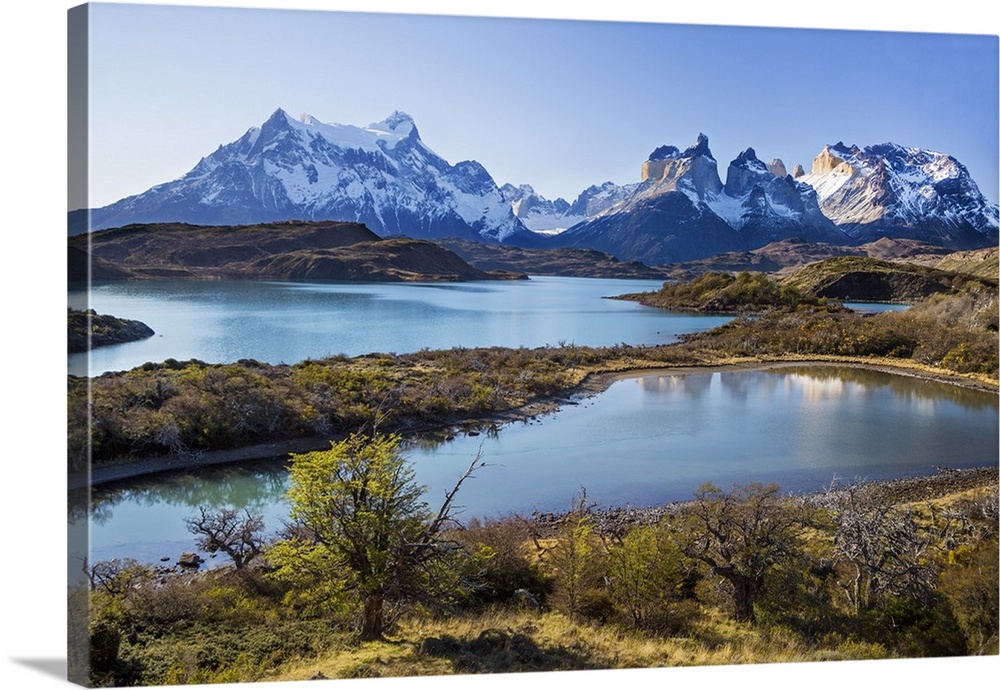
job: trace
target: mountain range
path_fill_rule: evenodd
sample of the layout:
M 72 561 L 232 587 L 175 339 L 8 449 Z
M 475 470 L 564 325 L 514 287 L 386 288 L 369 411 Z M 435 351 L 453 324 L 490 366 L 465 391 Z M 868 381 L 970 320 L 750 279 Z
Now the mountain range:
M 639 167 L 639 181 L 624 185 L 606 182 L 588 187 L 573 201 L 544 199 L 528 184 L 498 186 L 486 169 L 473 159 L 451 165 L 422 142 L 413 118 L 400 111 L 366 127 L 323 123 L 308 114 L 296 120 L 279 108 L 263 123 L 205 157 L 186 175 L 109 205 L 70 213 L 70 234 L 137 223 L 177 222 L 204 225 L 231 225 L 289 220 L 361 222 L 381 237 L 401 235 L 422 239 L 451 238 L 529 248 L 583 248 L 604 251 L 623 261 L 662 264 L 695 260 L 725 252 L 748 251 L 785 239 L 854 246 L 884 237 L 919 240 L 959 251 L 994 245 L 998 242 L 998 209 L 986 200 L 963 165 L 947 154 L 886 143 L 862 148 L 839 143 L 822 148 L 808 173 L 797 165 L 790 175 L 781 160 L 762 161 L 749 147 L 728 164 L 724 182 L 704 133 L 686 150 L 668 144 L 655 149 Z

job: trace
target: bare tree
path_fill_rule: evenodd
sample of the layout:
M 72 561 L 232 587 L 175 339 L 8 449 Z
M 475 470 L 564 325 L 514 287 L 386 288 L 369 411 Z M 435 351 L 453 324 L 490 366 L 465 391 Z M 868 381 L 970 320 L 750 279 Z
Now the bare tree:
M 152 579 L 153 575 L 150 567 L 130 558 L 99 561 L 90 566 L 85 560 L 84 570 L 88 578 L 91 590 L 103 592 L 113 597 L 124 598 L 128 593 Z
M 975 545 L 996 537 L 998 525 L 998 487 L 994 485 L 975 495 L 961 497 L 940 511 L 939 517 L 944 519 L 948 528 L 948 548 L 954 548 L 960 545 Z
M 928 592 L 935 586 L 938 569 L 932 556 L 939 544 L 947 541 L 947 534 L 930 526 L 921 526 L 912 509 L 897 506 L 861 484 L 854 484 L 843 489 L 827 491 L 825 502 L 835 523 L 834 549 L 851 567 L 853 575 L 843 588 L 856 613 L 867 609 L 885 597 Z M 950 525 L 946 523 L 943 529 L 949 531 Z
M 185 520 L 189 531 L 196 535 L 198 548 L 209 553 L 223 552 L 231 558 L 237 570 L 242 570 L 246 565 L 260 554 L 264 545 L 264 520 L 262 516 L 251 514 L 246 508 L 242 511 L 229 508 L 214 510 L 201 506 L 197 517 Z

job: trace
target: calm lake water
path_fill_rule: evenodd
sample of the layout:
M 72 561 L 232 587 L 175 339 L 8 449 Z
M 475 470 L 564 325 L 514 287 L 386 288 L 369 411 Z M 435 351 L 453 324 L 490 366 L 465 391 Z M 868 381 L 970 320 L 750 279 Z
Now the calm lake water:
M 656 344 L 673 342 L 679 334 L 702 331 L 726 322 L 728 317 L 672 313 L 604 297 L 658 289 L 663 281 L 537 277 L 524 281 L 490 281 L 461 283 L 349 284 L 239 281 L 142 281 L 95 284 L 89 294 L 81 289 L 69 291 L 69 306 L 146 322 L 157 334 L 143 341 L 95 349 L 90 355 L 82 353 L 69 356 L 69 374 L 83 375 L 130 369 L 149 361 L 198 359 L 211 363 L 232 362 L 245 357 L 276 364 L 340 354 L 353 356 L 373 352 L 413 352 L 423 348 L 440 349 L 481 346 L 537 347 L 565 342 L 579 345 Z
M 645 506 L 686 499 L 706 480 L 726 489 L 736 482 L 777 482 L 786 492 L 818 491 L 834 480 L 880 479 L 932 473 L 932 465 L 963 467 L 995 465 L 998 459 L 998 396 L 896 375 L 839 367 L 790 367 L 771 370 L 685 373 L 622 379 L 603 393 L 536 421 L 502 427 L 496 435 L 459 436 L 450 442 L 413 444 L 408 450 L 418 481 L 428 487 L 427 501 L 435 506 L 480 449 L 485 466 L 462 489 L 458 497 L 467 517 L 568 509 L 576 491 L 585 486 L 589 498 L 603 505 Z M 90 518 L 91 559 L 132 557 L 151 562 L 194 549 L 183 520 L 196 514 L 198 505 L 241 507 L 264 515 L 269 530 L 277 530 L 287 514 L 284 461 L 166 475 L 97 489 Z M 79 525 L 86 519 L 79 506 L 73 519 Z

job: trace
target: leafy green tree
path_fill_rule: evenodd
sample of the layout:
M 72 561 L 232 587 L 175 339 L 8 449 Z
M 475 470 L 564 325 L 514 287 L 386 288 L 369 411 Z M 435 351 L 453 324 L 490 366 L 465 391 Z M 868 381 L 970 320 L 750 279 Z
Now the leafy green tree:
M 679 597 L 684 581 L 685 572 L 684 555 L 676 543 L 665 530 L 652 526 L 637 526 L 630 530 L 620 541 L 609 548 L 608 559 L 608 584 L 612 600 L 629 618 L 634 627 L 648 627 L 655 624 L 655 618 L 661 618 L 669 603 Z
M 590 513 L 591 506 L 587 503 L 585 490 L 581 490 L 574 502 L 572 510 L 564 517 L 556 536 L 556 541 L 547 555 L 549 565 L 552 570 L 554 589 L 551 601 L 556 608 L 576 620 L 599 591 L 604 573 L 604 550 Z
M 465 585 L 463 566 L 467 561 L 466 554 L 456 542 L 445 539 L 445 528 L 452 524 L 452 502 L 460 486 L 480 464 L 478 455 L 447 496 L 435 515 L 423 499 L 426 488 L 415 484 L 413 470 L 401 453 L 399 436 L 354 434 L 342 441 L 332 443 L 329 450 L 291 455 L 289 500 L 297 537 L 268 557 L 287 570 L 306 568 L 319 573 L 331 596 L 337 591 L 355 594 L 361 606 L 360 637 L 365 640 L 380 639 L 388 626 L 387 607 L 408 601 L 439 602 Z

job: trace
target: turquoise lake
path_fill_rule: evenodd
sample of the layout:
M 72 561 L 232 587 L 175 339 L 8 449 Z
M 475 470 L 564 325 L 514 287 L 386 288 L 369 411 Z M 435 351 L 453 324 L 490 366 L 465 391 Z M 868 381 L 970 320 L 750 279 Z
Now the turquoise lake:
M 462 486 L 458 499 L 465 517 L 568 510 L 576 492 L 585 487 L 588 498 L 602 505 L 646 506 L 687 499 L 706 480 L 726 489 L 736 482 L 774 482 L 790 492 L 817 492 L 835 482 L 882 479 L 933 473 L 933 466 L 970 467 L 997 464 L 998 418 L 997 395 L 901 376 L 844 367 L 783 367 L 774 370 L 676 373 L 618 380 L 604 393 L 577 401 L 546 417 L 501 427 L 497 434 L 458 435 L 451 442 L 413 442 L 407 452 L 430 505 L 435 507 L 478 452 L 487 465 Z M 244 508 L 264 515 L 269 530 L 278 530 L 287 514 L 285 459 L 239 466 L 215 467 L 148 478 L 96 489 L 90 518 L 91 558 L 133 557 L 152 562 L 193 548 L 193 539 L 182 522 L 202 505 Z
M 412 439 L 406 452 L 434 507 L 478 453 L 486 464 L 462 488 L 458 500 L 466 517 L 566 510 L 581 487 L 597 504 L 646 506 L 687 499 L 706 480 L 723 487 L 753 481 L 778 483 L 787 492 L 817 492 L 835 480 L 880 479 L 932 473 L 934 465 L 973 467 L 998 463 L 998 396 L 905 376 L 849 368 L 796 366 L 757 371 L 674 372 L 620 379 L 601 394 L 573 401 L 554 414 L 502 427 L 494 434 L 458 434 L 448 442 Z M 82 375 L 129 369 L 149 361 L 197 359 L 214 363 L 248 358 L 284 364 L 331 355 L 497 345 L 504 346 L 658 344 L 725 323 L 729 317 L 671 313 L 605 297 L 659 288 L 661 282 L 538 277 L 525 281 L 437 284 L 330 284 L 282 282 L 156 281 L 98 284 L 90 291 L 70 290 L 70 306 L 146 321 L 157 333 L 153 338 L 68 357 L 69 374 Z M 95 488 L 89 511 L 79 495 L 70 497 L 71 533 L 89 536 L 90 561 L 129 557 L 152 563 L 195 548 L 183 522 L 201 506 L 245 508 L 264 515 L 269 532 L 278 531 L 286 517 L 287 457 L 268 461 L 166 474 Z M 851 305 L 869 311 L 903 308 L 897 305 Z
M 727 317 L 671 313 L 605 297 L 658 289 L 662 281 L 534 277 L 530 280 L 439 283 L 346 284 L 238 281 L 153 280 L 95 284 L 89 293 L 81 289 L 69 291 L 69 306 L 145 322 L 156 334 L 146 340 L 95 349 L 89 354 L 80 353 L 69 356 L 68 374 L 83 375 L 131 369 L 146 362 L 197 359 L 214 364 L 249 358 L 276 364 L 340 354 L 351 356 L 373 352 L 411 352 L 423 349 L 486 346 L 534 347 L 570 343 L 578 345 L 657 344 L 673 342 L 679 334 L 706 330 L 728 321 Z

